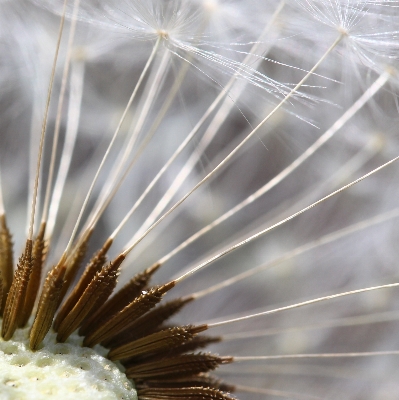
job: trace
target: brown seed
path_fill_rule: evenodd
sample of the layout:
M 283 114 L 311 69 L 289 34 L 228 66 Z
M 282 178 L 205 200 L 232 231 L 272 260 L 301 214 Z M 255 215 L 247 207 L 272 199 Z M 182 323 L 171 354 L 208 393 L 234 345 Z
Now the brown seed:
M 105 266 L 96 274 L 71 311 L 59 325 L 57 340 L 63 342 L 69 337 L 72 332 L 78 328 L 86 316 L 94 309 L 96 309 L 102 305 L 107 299 L 115 288 L 117 282 L 117 278 L 119 274 L 119 268 L 125 257 L 121 254 L 116 260 Z
M 146 362 L 131 366 L 126 370 L 126 374 L 129 378 L 136 379 L 157 378 L 168 378 L 189 376 L 210 371 L 216 369 L 219 365 L 233 362 L 233 357 L 221 357 L 211 354 L 197 353 L 199 354 L 187 354 L 149 362 Z
M 36 350 L 50 329 L 54 316 L 59 303 L 59 297 L 60 297 L 63 285 L 63 280 L 66 270 L 65 266 L 61 265 L 56 265 L 47 275 L 39 301 L 38 307 L 33 325 L 30 334 L 30 347 L 32 350 Z
M 196 327 L 190 325 L 188 326 L 175 327 L 160 331 L 111 350 L 107 357 L 112 360 L 118 360 L 162 352 L 168 351 L 185 343 L 193 339 L 198 333 L 207 329 L 206 325 Z
M 4 340 L 9 340 L 13 335 L 17 327 L 18 319 L 22 311 L 25 301 L 25 297 L 30 275 L 32 270 L 32 247 L 33 245 L 32 240 L 27 239 L 25 250 L 21 256 L 16 270 L 14 276 L 13 282 L 7 297 L 6 303 L 3 316 L 2 333 Z
M 235 398 L 226 393 L 219 391 L 221 390 L 204 387 L 187 387 L 183 388 L 154 388 L 138 389 L 138 396 L 140 400 L 176 400 L 180 399 L 191 400 L 235 400 Z
M 116 347 L 152 333 L 168 319 L 180 311 L 183 307 L 195 298 L 190 297 L 182 298 L 175 299 L 160 305 L 154 309 L 150 311 L 130 325 L 128 328 L 123 330 L 111 340 L 104 342 L 104 345 L 111 348 Z
M 32 312 L 37 295 L 40 287 L 42 268 L 46 253 L 44 238 L 46 223 L 42 223 L 40 227 L 39 232 L 33 244 L 32 257 L 32 271 L 30 275 L 25 299 L 25 303 L 23 308 L 18 322 L 18 326 L 22 327 L 26 325 L 29 319 Z
M 141 292 L 148 284 L 151 277 L 159 267 L 159 263 L 134 276 L 128 283 L 113 296 L 84 323 L 79 331 L 79 335 L 86 335 L 92 332 L 96 329 L 103 323 L 118 312 L 120 311 L 132 301 L 141 294 Z
M 3 293 L 2 300 L 0 303 L 0 315 L 2 317 L 8 293 L 10 289 L 12 283 L 13 277 L 13 248 L 12 237 L 8 228 L 5 215 L 4 214 L 0 216 L 0 271 L 2 275 L 2 289 Z
M 60 303 L 61 303 L 67 292 L 79 269 L 87 252 L 88 243 L 92 233 L 91 229 L 86 234 L 84 238 L 76 250 L 73 251 L 72 255 L 68 261 L 67 265 L 67 269 L 64 278 L 64 284 L 61 292 L 60 299 Z
M 78 301 L 94 277 L 96 273 L 100 271 L 106 261 L 106 255 L 109 249 L 112 244 L 112 240 L 107 240 L 101 249 L 93 256 L 80 279 L 62 306 L 60 310 L 57 315 L 53 325 L 54 330 L 57 332 L 61 323 L 71 311 Z
M 160 302 L 164 294 L 175 286 L 175 282 L 172 281 L 164 285 L 154 287 L 147 291 L 143 291 L 141 295 L 132 302 L 116 315 L 106 322 L 95 331 L 84 339 L 84 345 L 90 347 L 107 340 L 118 334 L 123 329 L 128 326 L 151 309 Z
M 199 387 L 204 387 L 216 389 L 226 392 L 230 392 L 231 393 L 236 391 L 235 386 L 228 384 L 217 378 L 211 375 L 207 374 L 200 374 L 192 376 L 184 377 L 177 377 L 169 379 L 156 379 L 146 380 L 141 382 L 139 381 L 135 382 L 137 389 L 154 388 L 176 388 Z

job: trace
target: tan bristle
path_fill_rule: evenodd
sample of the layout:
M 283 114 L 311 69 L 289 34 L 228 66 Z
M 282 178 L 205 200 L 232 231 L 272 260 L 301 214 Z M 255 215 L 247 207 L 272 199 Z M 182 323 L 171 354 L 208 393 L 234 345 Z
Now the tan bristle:
M 180 327 L 175 327 L 160 331 L 122 346 L 112 349 L 107 356 L 112 360 L 117 360 L 129 358 L 131 359 L 135 357 L 149 355 L 159 352 L 172 351 L 176 347 L 180 346 L 190 341 L 200 332 L 206 330 L 206 326 L 197 327 L 191 326 L 184 326 Z
M 8 293 L 10 289 L 12 283 L 13 277 L 13 248 L 12 237 L 7 225 L 5 214 L 0 215 L 0 271 L 2 275 L 2 290 L 3 294 L 2 301 L 0 304 L 0 315 L 3 315 L 3 313 Z
M 157 305 L 162 299 L 163 295 L 173 288 L 176 282 L 172 281 L 169 283 L 151 288 L 147 291 L 143 291 L 142 294 L 128 305 L 115 316 L 111 318 L 95 331 L 84 338 L 84 345 L 91 347 L 96 344 L 106 341 L 120 333 L 121 329 L 125 329 L 135 322 L 140 317 Z
M 83 324 L 79 331 L 79 335 L 86 335 L 94 330 L 105 321 L 120 311 L 138 296 L 139 296 L 141 292 L 148 284 L 152 276 L 160 266 L 158 264 L 147 269 L 133 277 L 132 279 L 117 292 L 101 307 L 90 316 Z
M 186 377 L 178 377 L 167 379 L 146 379 L 145 382 L 137 381 L 136 386 L 139 390 L 147 388 L 174 388 L 203 387 L 214 388 L 226 392 L 235 393 L 235 386 L 227 383 L 215 377 L 208 374 L 198 374 L 198 375 Z
M 234 400 L 235 398 L 216 389 L 212 389 L 207 387 L 196 387 L 174 388 L 164 388 L 156 388 L 138 389 L 139 400 L 176 400 L 180 399 L 201 400 Z
M 33 265 L 32 258 L 32 247 L 33 245 L 31 240 L 27 240 L 24 252 L 20 258 L 17 268 L 15 272 L 13 282 L 7 297 L 6 303 L 3 315 L 2 332 L 2 337 L 6 340 L 10 340 L 18 325 L 18 321 L 25 303 L 25 297 Z
M 67 268 L 64 279 L 64 284 L 61 293 L 60 298 L 60 302 L 62 301 L 66 294 L 78 271 L 86 255 L 89 241 L 92 233 L 92 231 L 89 231 L 78 247 L 74 252 L 70 262 L 67 264 Z
M 0 273 L 0 305 L 2 302 L 4 292 L 3 281 L 1 270 Z
M 117 335 L 110 340 L 104 342 L 107 346 L 113 348 L 152 333 L 168 319 L 177 313 L 186 305 L 195 299 L 191 297 L 185 297 L 172 300 L 158 306 L 133 322 L 129 327 L 124 329 Z
M 92 258 L 86 267 L 84 272 L 79 280 L 74 287 L 72 291 L 62 305 L 55 319 L 53 327 L 57 332 L 61 323 L 66 317 L 81 297 L 84 292 L 92 280 L 95 276 L 97 272 L 99 272 L 105 263 L 107 258 L 106 255 L 108 251 L 112 244 L 112 240 L 108 240 L 96 254 Z
M 96 309 L 102 305 L 113 291 L 116 285 L 120 266 L 124 259 L 124 256 L 119 256 L 116 260 L 103 267 L 94 277 L 80 297 L 73 308 L 60 323 L 58 330 L 57 340 L 60 342 L 64 342 L 70 335 L 74 331 L 78 328 L 86 316 L 94 309 Z
M 35 302 L 40 287 L 42 272 L 43 264 L 46 253 L 44 237 L 46 225 L 45 223 L 42 223 L 38 234 L 33 243 L 32 258 L 32 271 L 30 275 L 29 280 L 28 286 L 26 291 L 25 302 L 18 322 L 18 326 L 22 327 L 26 325 L 31 315 Z
M 63 280 L 66 269 L 64 265 L 57 265 L 49 271 L 45 280 L 39 302 L 34 322 L 33 323 L 29 338 L 30 344 L 30 348 L 33 350 L 37 349 L 50 329 L 56 311 L 59 303 L 59 299 L 63 285 Z
M 214 336 L 199 335 L 195 337 L 190 341 L 185 343 L 177 347 L 176 349 L 169 351 L 167 355 L 171 355 L 172 351 L 175 354 L 181 354 L 195 351 L 203 349 L 212 344 L 218 343 L 222 341 L 222 337 Z M 162 354 L 159 355 L 162 356 Z
M 126 373 L 127 376 L 134 379 L 169 378 L 189 376 L 201 373 L 205 373 L 215 369 L 222 364 L 227 364 L 233 361 L 233 357 L 221 357 L 211 354 L 197 353 L 199 354 L 186 354 L 150 362 L 145 362 L 134 365 L 128 366 Z

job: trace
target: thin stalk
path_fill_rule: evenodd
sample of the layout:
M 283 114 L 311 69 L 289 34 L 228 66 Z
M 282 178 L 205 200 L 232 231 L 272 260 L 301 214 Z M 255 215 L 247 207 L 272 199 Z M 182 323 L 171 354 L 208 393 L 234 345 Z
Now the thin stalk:
M 381 150 L 381 140 L 377 140 L 373 137 L 367 144 L 336 172 L 328 178 L 320 182 L 315 183 L 311 188 L 300 193 L 289 201 L 285 201 L 270 210 L 262 216 L 262 219 L 258 218 L 249 226 L 245 227 L 240 231 L 230 237 L 227 245 L 217 244 L 217 253 L 221 251 L 225 248 L 231 247 L 234 242 L 240 241 L 249 236 L 283 219 L 287 216 L 293 213 L 298 209 L 303 207 L 322 196 L 322 194 L 342 185 L 349 177 L 354 175 L 358 171 Z M 188 266 L 181 274 L 192 269 L 192 266 Z M 203 254 L 203 258 L 209 258 L 212 256 Z M 210 251 L 209 254 L 215 254 L 215 252 Z
M 190 157 L 186 162 L 164 195 L 153 209 L 153 210 L 134 236 L 132 241 L 135 241 L 144 231 L 148 229 L 159 216 L 168 204 L 189 175 L 205 150 L 212 141 L 218 132 L 220 127 L 226 119 L 233 108 L 235 104 L 230 95 L 224 99 L 222 105 L 213 118 L 203 136 Z M 241 64 L 246 65 L 251 62 L 253 57 L 259 49 L 263 38 L 269 33 L 271 27 L 282 10 L 286 1 L 281 1 L 278 7 L 256 43 L 253 46 Z M 238 73 L 236 72 L 232 77 L 224 89 L 230 93 L 230 88 L 234 85 L 234 92 L 232 96 L 237 99 L 244 91 L 249 82 L 246 80 L 237 80 Z M 270 49 L 267 49 L 262 58 L 256 58 L 254 63 L 251 64 L 253 69 L 259 64 Z
M 160 89 L 161 83 L 165 76 L 170 59 L 170 53 L 166 50 L 157 71 L 148 91 L 148 94 L 144 96 L 145 100 L 143 105 L 140 109 L 138 121 L 134 123 L 132 132 L 129 134 L 130 138 L 126 146 L 125 146 L 119 162 L 111 172 L 106 184 L 102 190 L 94 207 L 94 211 L 88 219 L 90 221 L 87 225 L 87 229 L 93 229 L 95 225 L 121 186 L 123 182 L 135 164 L 144 149 L 141 145 L 140 148 L 119 179 L 118 178 L 130 155 L 137 141 L 140 132 L 156 97 L 156 93 Z
M 68 0 L 64 0 L 62 14 L 59 29 L 56 50 L 53 62 L 49 85 L 48 90 L 47 97 L 42 125 L 39 147 L 36 169 L 36 174 L 34 182 L 33 189 L 31 213 L 29 225 L 28 238 L 31 241 L 33 238 L 33 233 L 37 200 L 37 197 L 39 185 L 40 172 L 46 129 L 47 125 L 50 102 L 53 86 L 55 76 L 56 66 L 58 58 L 60 47 L 63 30 L 65 19 L 66 7 Z
M 148 194 L 166 171 L 170 166 L 183 151 L 194 137 L 205 122 L 214 111 L 221 101 L 227 94 L 225 90 L 219 93 L 219 94 L 210 106 L 185 139 L 180 145 L 169 159 L 153 179 L 133 206 L 126 215 L 118 226 L 111 235 L 110 237 L 113 238 L 117 235 L 124 225 L 136 210 Z M 129 251 L 125 251 L 124 254 L 128 254 Z M 130 245 L 128 243 L 127 247 Z
M 48 221 L 46 233 L 46 241 L 52 236 L 55 225 L 59 207 L 66 180 L 70 167 L 77 136 L 80 118 L 83 90 L 84 84 L 85 64 L 84 60 L 77 60 L 72 62 L 70 85 L 70 92 L 68 108 L 68 115 L 65 139 L 58 171 L 51 199 L 48 217 Z
M 161 265 L 166 262 L 175 255 L 199 238 L 249 205 L 268 192 L 294 171 L 334 136 L 336 132 L 344 126 L 387 82 L 391 76 L 388 72 L 384 72 L 348 110 L 314 143 L 300 156 L 293 162 L 263 186 L 240 203 L 194 234 L 158 261 Z
M 266 233 L 291 220 L 323 202 L 332 197 L 344 191 L 379 171 L 384 168 L 388 166 L 399 159 L 399 155 L 389 161 L 357 179 L 313 203 L 297 212 L 278 222 L 269 227 L 262 230 L 221 252 L 180 276 L 179 278 L 175 279 L 178 282 L 185 279 L 196 272 L 204 268 L 219 259 L 226 255 L 258 238 Z
M 363 357 L 380 356 L 395 355 L 399 355 L 399 351 L 395 350 L 389 351 L 362 352 L 342 353 L 331 353 L 309 354 L 300 354 L 284 355 L 268 356 L 264 356 L 234 357 L 234 361 L 238 362 L 243 361 L 253 361 L 266 360 L 289 359 L 299 359 L 310 358 L 344 358 Z
M 288 94 L 260 123 L 256 128 L 252 130 L 242 142 L 222 161 L 209 173 L 186 194 L 143 233 L 142 236 L 132 243 L 129 243 L 123 253 L 125 256 L 139 243 L 160 223 L 179 206 L 194 192 L 207 181 L 235 155 L 258 131 L 263 126 L 298 90 L 339 43 L 343 39 L 343 34 L 340 34 L 334 42 L 314 66 Z
M 253 387 L 241 385 L 234 385 L 235 391 L 239 392 L 243 392 L 261 394 L 269 396 L 287 398 L 297 400 L 322 400 L 322 398 L 320 397 L 302 394 L 293 392 L 283 391 L 272 389 Z
M 48 214 L 50 205 L 51 189 L 53 180 L 56 158 L 57 160 L 57 149 L 59 140 L 62 112 L 70 66 L 77 21 L 77 16 L 80 4 L 80 0 L 75 0 L 73 7 L 72 20 L 69 35 L 66 55 L 62 77 L 55 123 L 53 138 L 53 143 L 49 168 L 49 172 L 45 194 L 41 223 L 47 222 Z
M 226 325 L 232 323 L 243 321 L 262 316 L 274 314 L 280 312 L 294 309 L 326 301 L 344 297 L 367 292 L 384 289 L 390 288 L 394 288 L 399 287 L 399 283 L 393 283 L 389 284 L 371 287 L 355 290 L 350 291 L 322 297 L 298 303 L 291 305 L 270 310 L 240 317 L 218 322 L 211 323 L 207 324 L 208 328 L 212 328 Z
M 73 230 L 70 239 L 64 252 L 64 254 L 67 254 L 71 248 L 84 212 L 86 208 L 90 198 L 96 182 L 103 167 L 109 155 L 115 141 L 132 103 L 145 76 L 157 52 L 161 39 L 159 36 L 153 48 L 149 58 L 138 80 L 123 113 L 121 118 L 113 135 L 109 145 L 103 157 L 92 182 L 90 186 Z
M 34 94 L 31 119 L 30 124 L 29 140 L 30 142 L 29 167 L 29 178 L 28 182 L 33 182 L 35 178 L 36 169 L 35 168 L 37 161 L 38 154 L 37 153 L 37 143 L 39 142 L 40 134 L 40 127 L 42 123 L 42 108 L 40 105 L 41 101 L 40 97 L 40 93 L 37 83 L 33 89 L 35 93 Z M 29 190 L 28 193 L 26 206 L 27 208 L 27 215 L 31 214 L 30 213 L 33 200 L 33 191 Z M 41 181 L 39 182 L 38 197 L 38 201 L 40 204 L 40 193 Z M 28 234 L 29 228 L 29 219 L 27 219 L 26 225 L 26 231 Z M 36 231 L 37 227 L 37 220 L 35 218 L 34 231 Z M 39 172 L 42 174 L 42 171 Z
M 323 236 L 315 240 L 298 247 L 293 250 L 288 252 L 282 256 L 267 263 L 250 269 L 198 292 L 192 294 L 190 295 L 196 299 L 198 299 L 237 283 L 242 280 L 250 277 L 258 273 L 269 269 L 281 264 L 281 263 L 325 245 L 342 239 L 347 236 L 369 228 L 374 226 L 399 217 L 399 208 L 396 208 L 388 212 L 383 213 L 372 218 L 351 225 L 342 229 Z
M 297 326 L 295 327 L 284 329 L 278 329 L 274 328 L 255 331 L 249 331 L 237 333 L 232 333 L 223 335 L 223 341 L 246 340 L 249 338 L 262 338 L 276 335 L 301 332 L 313 330 L 327 329 L 339 327 L 348 327 L 366 325 L 397 321 L 399 320 L 399 311 L 391 311 L 383 313 L 380 312 L 372 314 L 352 317 L 342 318 L 324 322 L 316 325 Z
M 1 168 L 0 170 L 0 216 L 5 214 L 4 201 L 3 196 L 2 183 L 1 172 Z

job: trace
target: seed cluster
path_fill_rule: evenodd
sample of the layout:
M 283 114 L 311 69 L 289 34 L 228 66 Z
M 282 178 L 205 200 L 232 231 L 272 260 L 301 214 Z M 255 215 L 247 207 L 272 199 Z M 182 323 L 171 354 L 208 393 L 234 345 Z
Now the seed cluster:
M 33 243 L 28 240 L 24 254 L 21 256 L 10 288 L 2 282 L 2 295 L 7 297 L 2 310 L 2 334 L 4 342 L 14 338 L 23 326 L 26 337 L 21 343 L 24 355 L 29 354 L 28 347 L 33 351 L 26 359 L 29 364 L 35 357 L 42 361 L 41 351 L 48 351 L 48 340 L 56 342 L 54 346 L 67 342 L 77 329 L 81 338 L 82 352 L 99 344 L 109 349 L 107 357 L 122 364 L 127 378 L 135 380 L 139 400 L 188 398 L 193 399 L 233 399 L 229 394 L 234 388 L 219 381 L 208 374 L 222 364 L 232 363 L 233 358 L 198 352 L 209 344 L 219 341 L 218 337 L 205 336 L 202 332 L 207 330 L 207 325 L 172 326 L 168 324 L 168 319 L 193 300 L 192 296 L 162 303 L 163 296 L 175 286 L 175 281 L 156 286 L 150 286 L 149 281 L 159 266 L 155 265 L 136 275 L 120 290 L 112 296 L 124 257 L 122 254 L 109 263 L 106 255 L 112 243 L 109 239 L 100 250 L 93 256 L 76 284 L 63 299 L 80 266 L 89 237 L 85 239 L 72 257 L 62 259 L 49 272 L 43 286 L 33 324 L 30 330 L 28 322 L 20 317 L 31 313 L 40 286 L 31 284 L 31 278 L 39 282 L 45 259 L 46 249 L 42 229 Z M 12 254 L 12 240 L 4 217 L 1 232 L 1 254 Z M 6 257 L 2 256 L 1 277 L 11 274 L 12 263 L 6 263 Z M 7 385 L 11 378 L 6 378 L 2 385 Z M 9 350 L 9 357 L 15 358 L 15 354 Z M 2 343 L 4 355 L 8 352 Z M 96 368 L 89 366 L 90 372 Z

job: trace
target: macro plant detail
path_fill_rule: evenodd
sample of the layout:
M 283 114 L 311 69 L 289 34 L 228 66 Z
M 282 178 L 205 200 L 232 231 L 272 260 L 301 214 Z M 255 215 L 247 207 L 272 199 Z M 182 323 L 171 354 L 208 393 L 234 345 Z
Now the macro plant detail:
M 328 0 L 258 1 L 210 0 L 92 1 L 0 0 L 0 295 L 1 301 L 0 398 L 129 398 L 142 400 L 294 398 L 395 399 L 399 390 L 395 373 L 399 351 L 396 332 L 398 327 L 396 254 L 397 230 L 397 110 L 399 3 L 389 0 Z

